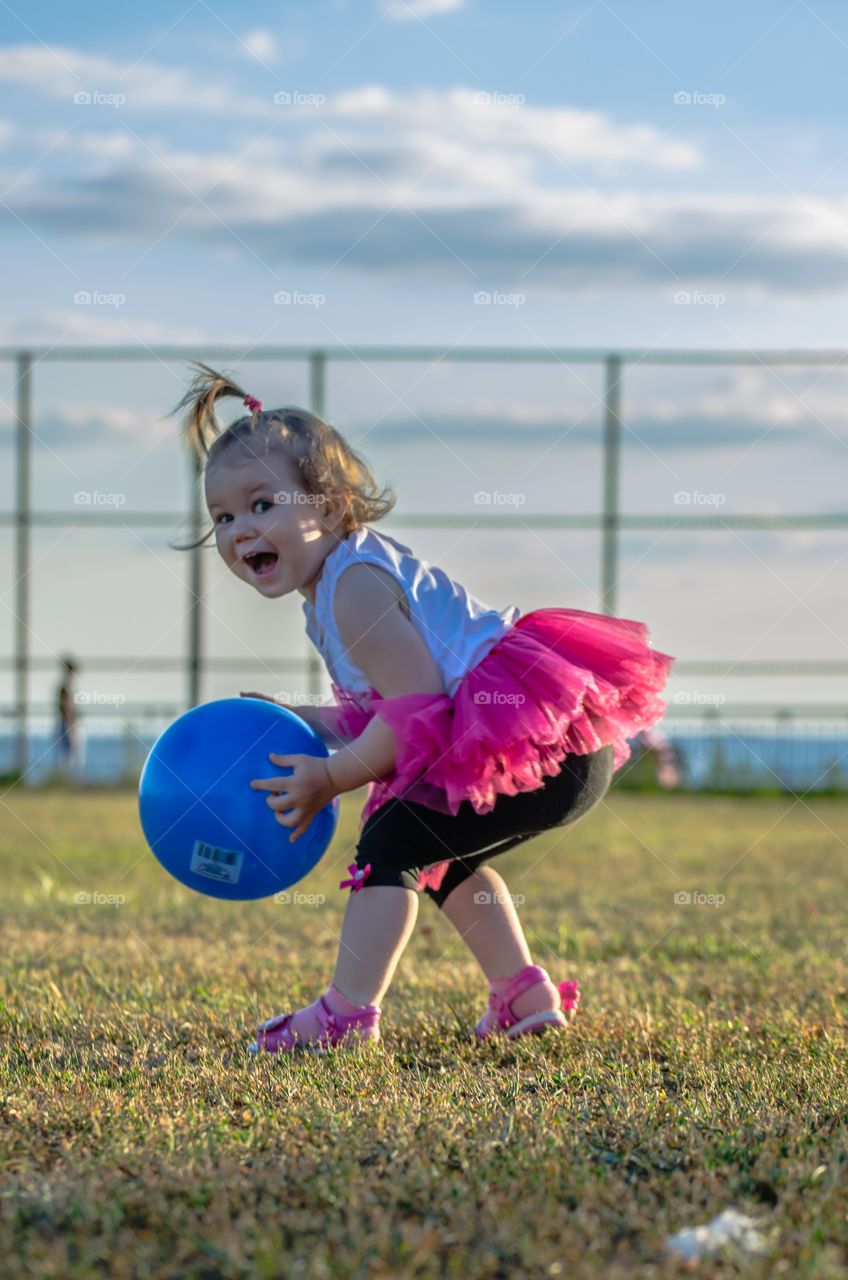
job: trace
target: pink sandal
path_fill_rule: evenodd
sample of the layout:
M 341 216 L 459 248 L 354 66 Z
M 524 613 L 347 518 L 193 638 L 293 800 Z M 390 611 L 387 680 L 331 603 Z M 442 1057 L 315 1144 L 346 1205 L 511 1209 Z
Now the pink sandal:
M 248 1053 L 254 1056 L 263 1051 L 271 1053 L 300 1051 L 321 1053 L 341 1045 L 344 1049 L 353 1048 L 358 1044 L 379 1041 L 380 1007 L 373 1005 L 351 1014 L 334 1013 L 321 995 L 316 1008 L 316 1014 L 322 1027 L 316 1040 L 303 1042 L 290 1028 L 292 1013 L 276 1016 L 261 1024 L 257 1029 L 257 1040 L 248 1046 Z M 366 1038 L 358 1034 L 358 1028 L 374 1029 L 377 1034 Z
M 511 1008 L 512 1003 L 521 993 L 542 981 L 551 982 L 549 975 L 542 967 L 529 965 L 515 975 L 508 987 L 499 995 L 490 990 L 488 1010 L 474 1028 L 477 1040 L 483 1040 L 503 1030 L 509 1038 L 514 1039 L 531 1032 L 540 1033 L 550 1026 L 565 1027 L 573 1017 L 581 999 L 577 982 L 573 980 L 555 983 L 562 1003 L 559 1010 L 544 1010 L 517 1019 Z

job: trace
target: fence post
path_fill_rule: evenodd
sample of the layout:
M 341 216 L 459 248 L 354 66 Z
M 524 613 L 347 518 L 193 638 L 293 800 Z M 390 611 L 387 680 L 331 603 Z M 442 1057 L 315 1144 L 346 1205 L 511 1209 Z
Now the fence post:
M 318 416 L 324 417 L 325 409 L 326 383 L 326 353 L 318 350 L 311 353 L 310 358 L 310 410 Z
M 29 647 L 29 574 L 31 515 L 31 381 L 32 355 L 28 352 L 20 352 L 17 363 L 17 408 L 15 546 L 15 691 L 16 713 L 15 768 L 22 774 L 26 772 L 28 751 L 27 719 L 28 715 Z
M 202 600 L 203 580 L 202 547 L 196 546 L 190 551 L 189 581 L 187 677 L 187 696 L 189 709 L 199 704 L 201 697 L 201 681 L 203 604 Z M 191 470 L 192 484 L 190 503 L 190 518 L 191 540 L 196 543 L 202 534 L 201 482 L 202 466 L 200 458 L 192 454 Z
M 323 417 L 325 410 L 326 386 L 326 354 L 322 351 L 313 351 L 310 356 L 310 410 L 318 416 Z M 316 698 L 320 695 L 321 685 L 321 662 L 313 646 L 307 641 L 307 678 L 309 695 Z
M 712 746 L 711 772 L 706 784 L 711 786 L 715 789 L 724 789 L 727 782 L 725 775 L 725 760 L 722 742 L 720 707 L 714 703 L 704 707 L 704 719 L 705 725 L 709 725 L 709 732 L 713 737 Z
M 618 510 L 619 498 L 620 419 L 620 382 L 622 374 L 622 359 L 616 355 L 608 355 L 606 362 L 604 445 L 604 475 L 602 525 L 602 569 L 601 602 L 602 611 L 607 614 L 616 614 Z
M 783 790 L 791 793 L 795 788 L 792 777 L 793 771 L 791 765 L 792 749 L 794 744 L 792 708 L 783 706 L 776 709 L 776 749 L 775 772 Z M 799 782 L 798 791 L 803 790 Z M 787 749 L 782 751 L 784 744 Z

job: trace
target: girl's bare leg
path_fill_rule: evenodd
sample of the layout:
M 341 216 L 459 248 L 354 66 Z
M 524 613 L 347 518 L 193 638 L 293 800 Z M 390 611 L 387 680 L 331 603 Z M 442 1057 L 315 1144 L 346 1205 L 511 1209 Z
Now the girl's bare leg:
M 289 1026 L 292 1036 L 304 1043 L 310 1043 L 319 1038 L 323 1026 L 318 1011 L 322 1002 L 337 1014 L 353 1014 L 359 1006 L 378 1005 L 390 984 L 398 962 L 414 927 L 418 909 L 418 895 L 415 891 L 393 886 L 373 886 L 349 893 L 333 981 L 325 993 L 310 1004 L 292 1014 Z M 379 1040 L 379 1028 L 362 1028 L 357 1035 L 364 1040 Z
M 532 961 L 527 941 L 513 902 L 503 877 L 489 865 L 484 865 L 460 883 L 444 901 L 442 909 L 460 933 L 474 954 L 489 981 L 513 975 Z
M 442 909 L 474 954 L 494 990 L 505 986 L 508 979 L 533 962 L 525 935 L 504 879 L 490 865 L 483 865 L 458 885 L 443 902 Z M 513 1009 L 519 1018 L 538 1011 L 561 1008 L 561 999 L 555 984 L 537 984 L 513 1000 Z
M 391 984 L 397 965 L 413 931 L 417 916 L 419 895 L 416 891 L 397 886 L 373 886 L 350 892 L 343 925 L 333 983 L 348 1000 L 358 1005 L 379 1004 Z

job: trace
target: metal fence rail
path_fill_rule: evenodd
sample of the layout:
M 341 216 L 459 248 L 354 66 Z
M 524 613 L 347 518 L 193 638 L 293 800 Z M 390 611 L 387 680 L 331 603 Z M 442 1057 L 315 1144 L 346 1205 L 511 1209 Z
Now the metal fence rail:
M 614 785 L 625 789 L 664 784 L 688 791 L 714 790 L 748 792 L 753 790 L 799 794 L 848 790 L 848 709 L 834 708 L 829 717 L 820 707 L 731 704 L 707 708 L 678 707 L 671 703 L 663 724 L 663 758 L 674 758 L 678 775 L 675 783 L 658 783 L 657 762 L 649 744 L 633 739 L 631 757 L 614 776 Z M 85 707 L 82 757 L 85 765 L 73 779 L 76 784 L 136 786 L 145 757 L 156 738 L 184 708 L 179 704 L 126 703 L 107 711 L 97 706 Z M 37 704 L 31 707 L 29 741 L 31 758 L 22 781 L 30 787 L 72 778 L 65 761 L 56 754 L 55 723 L 49 705 Z M 0 735 L 0 781 L 19 781 L 20 775 L 14 766 L 13 741 Z
M 779 529 L 848 529 L 848 512 L 835 514 L 735 515 L 627 515 L 620 512 L 621 390 L 627 365 L 780 365 L 837 367 L 848 359 L 848 351 L 751 351 L 531 349 L 527 348 L 331 347 L 323 349 L 267 346 L 250 349 L 250 360 L 308 362 L 311 409 L 320 415 L 325 412 L 327 363 L 392 361 L 597 364 L 604 372 L 601 504 L 599 514 L 570 516 L 556 513 L 518 518 L 497 514 L 462 515 L 423 513 L 392 517 L 402 526 L 453 528 L 467 527 L 597 529 L 602 540 L 600 602 L 603 613 L 615 614 L 619 540 L 621 531 L 676 528 L 721 531 Z M 15 630 L 12 656 L 0 658 L 0 666 L 15 672 L 15 702 L 9 713 L 15 727 L 14 765 L 21 773 L 27 769 L 30 671 L 55 665 L 53 659 L 35 658 L 29 653 L 30 610 L 31 529 L 40 526 L 170 527 L 188 518 L 190 538 L 197 540 L 202 536 L 204 519 L 199 463 L 195 467 L 185 512 L 120 514 L 94 511 L 70 515 L 32 511 L 31 479 L 33 378 L 37 365 L 62 361 L 185 361 L 199 356 L 197 347 L 153 347 L 0 348 L 0 360 L 13 362 L 16 373 L 15 509 L 0 515 L 0 524 L 15 527 Z M 87 659 L 88 668 L 184 671 L 186 684 L 185 709 L 201 701 L 203 670 L 249 670 L 257 660 L 210 658 L 204 654 L 203 565 L 201 548 L 190 551 L 186 653 L 172 658 L 126 658 L 107 655 Z M 846 674 L 848 662 L 788 659 L 769 662 L 733 662 L 731 674 Z M 308 644 L 302 661 L 273 659 L 276 669 L 305 672 L 310 694 L 318 694 L 322 667 Z M 675 674 L 727 674 L 727 663 L 680 659 L 675 665 Z M 240 348 L 211 345 L 202 349 L 204 360 L 233 360 L 244 356 Z

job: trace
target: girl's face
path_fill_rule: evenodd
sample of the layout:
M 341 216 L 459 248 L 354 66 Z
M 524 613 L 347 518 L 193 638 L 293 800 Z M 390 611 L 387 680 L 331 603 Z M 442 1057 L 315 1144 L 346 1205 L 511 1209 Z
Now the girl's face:
M 330 505 L 305 490 L 296 477 L 292 464 L 280 450 L 272 450 L 260 457 L 232 448 L 207 471 L 205 482 L 206 501 L 214 526 L 218 552 L 233 572 L 265 596 L 274 599 L 296 590 L 313 603 L 316 582 L 325 557 L 344 535 L 340 527 L 342 510 L 322 510 Z

